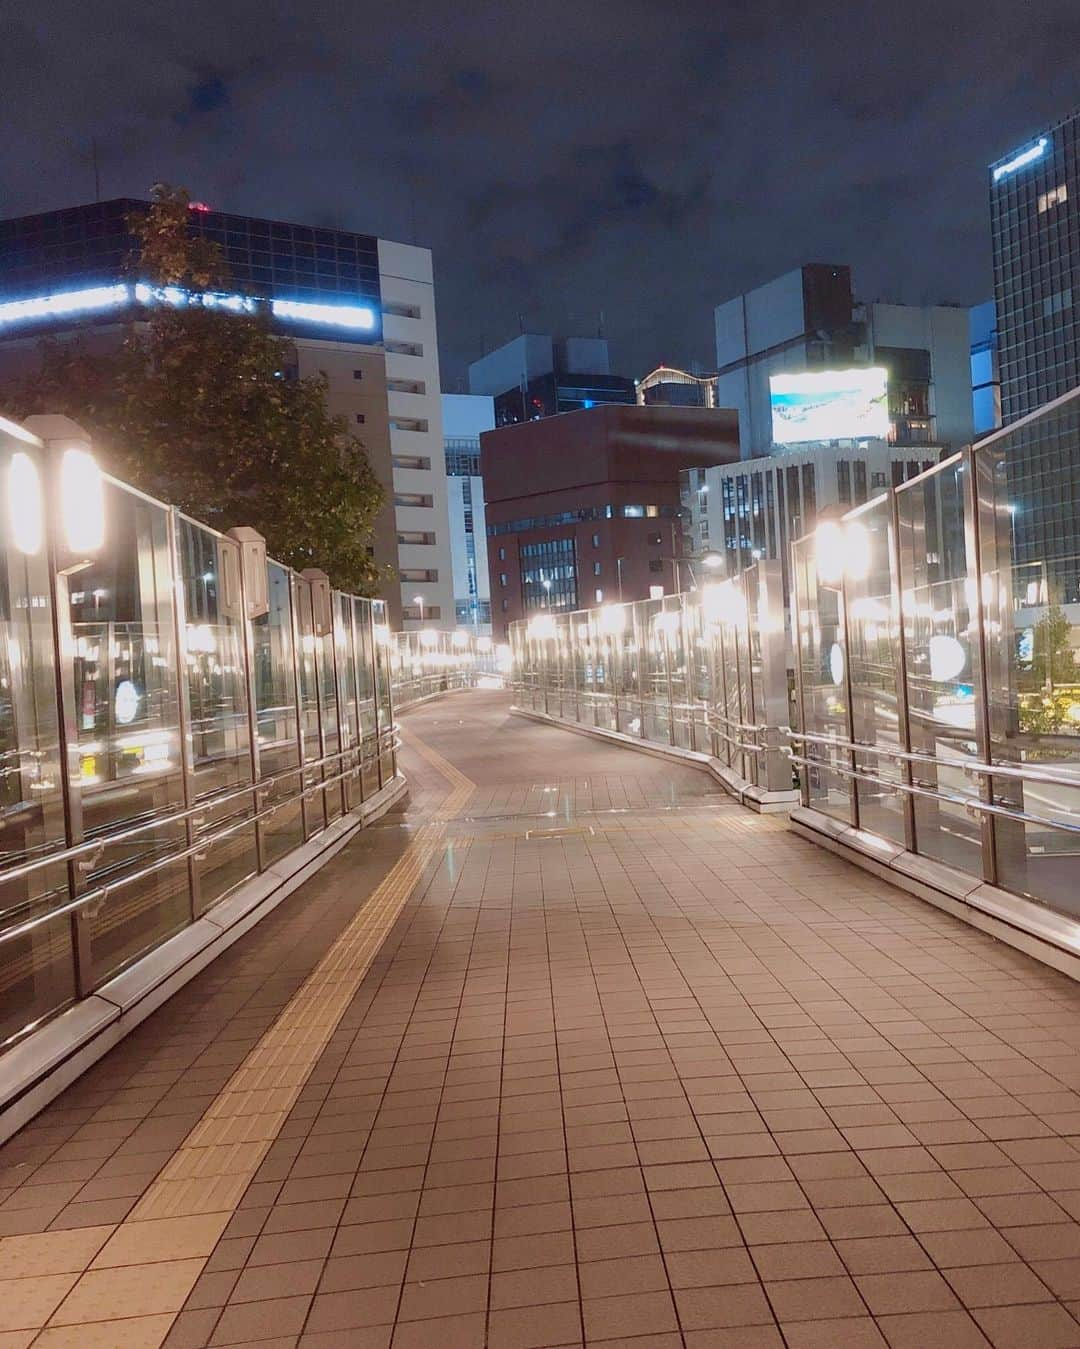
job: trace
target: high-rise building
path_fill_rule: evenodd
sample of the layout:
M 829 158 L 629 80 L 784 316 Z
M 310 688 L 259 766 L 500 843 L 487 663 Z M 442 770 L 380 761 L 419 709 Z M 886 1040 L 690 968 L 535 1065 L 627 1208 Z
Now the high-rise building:
M 989 168 L 989 191 L 1003 424 L 1007 425 L 1080 384 L 1080 112 L 1028 138 Z
M 985 436 L 1002 425 L 1001 396 L 995 301 L 989 300 L 970 309 L 971 374 L 972 388 L 973 430 L 976 438 Z
M 631 404 L 635 402 L 634 381 L 611 374 L 607 339 L 523 334 L 472 363 L 469 368 L 469 393 L 493 397 L 496 426 L 504 426 L 610 403 Z
M 888 373 L 890 440 L 899 445 L 958 448 L 972 439 L 972 419 L 968 310 L 955 305 L 909 306 L 876 301 L 858 302 L 853 293 L 849 266 L 810 263 L 718 306 L 715 311 L 717 359 L 716 406 L 738 409 L 744 458 L 774 453 L 770 375 L 882 365 Z
M 207 297 L 222 307 L 242 311 L 266 310 L 275 330 L 292 340 L 298 376 L 325 372 L 329 410 L 343 416 L 364 447 L 388 497 L 370 545 L 376 562 L 392 570 L 396 578 L 384 594 L 392 623 L 450 625 L 454 622 L 433 277 L 430 250 L 361 234 L 231 214 L 192 204 L 192 230 L 221 245 L 230 279 L 230 294 Z M 172 288 L 157 291 L 132 283 L 126 264 L 135 244 L 125 221 L 145 202 L 120 199 L 0 221 L 0 379 L 20 376 L 37 365 L 41 337 L 84 335 L 90 343 L 115 344 L 151 303 L 186 303 L 187 297 Z
M 480 434 L 494 427 L 493 399 L 481 395 L 443 394 L 442 407 L 456 623 L 479 633 L 491 634 L 491 610 L 484 496 L 480 464 Z
M 509 622 L 545 609 L 568 611 L 621 599 L 629 601 L 674 591 L 687 583 L 680 492 L 680 471 L 694 466 L 737 462 L 739 453 L 735 413 L 716 409 L 609 405 L 484 432 L 481 439 L 494 634 L 502 639 Z
M 711 555 L 723 560 L 714 574 L 734 575 L 760 558 L 781 560 L 786 596 L 789 584 L 791 543 L 813 530 L 820 515 L 830 508 L 850 509 L 932 467 L 942 455 L 939 446 L 901 447 L 877 439 L 841 446 L 799 445 L 781 455 L 765 456 L 739 463 L 689 469 L 682 474 L 682 502 L 690 557 L 698 559 Z

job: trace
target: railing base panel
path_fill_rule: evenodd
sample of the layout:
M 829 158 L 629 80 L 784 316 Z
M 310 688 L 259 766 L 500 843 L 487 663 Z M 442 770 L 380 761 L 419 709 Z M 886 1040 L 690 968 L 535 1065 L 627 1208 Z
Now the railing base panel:
M 910 894 L 916 896 L 1073 979 L 1080 980 L 1080 922 L 934 860 L 905 851 L 899 845 L 847 825 L 813 809 L 800 806 L 789 814 L 789 824 L 794 832 Z
M 0 1056 L 0 1143 L 4 1142 L 175 993 L 266 916 L 333 857 L 356 833 L 392 808 L 407 792 L 407 781 L 399 774 L 357 810 L 333 822 L 327 829 L 239 887 L 201 918 L 152 950 L 90 996 L 51 1019 Z
M 798 791 L 770 792 L 748 782 L 718 760 L 702 752 L 674 746 L 667 746 L 606 728 L 592 726 L 514 704 L 510 709 L 513 714 L 585 735 L 605 740 L 628 749 L 675 761 L 698 768 L 708 773 L 744 806 L 760 813 L 778 813 L 788 811 L 799 803 Z

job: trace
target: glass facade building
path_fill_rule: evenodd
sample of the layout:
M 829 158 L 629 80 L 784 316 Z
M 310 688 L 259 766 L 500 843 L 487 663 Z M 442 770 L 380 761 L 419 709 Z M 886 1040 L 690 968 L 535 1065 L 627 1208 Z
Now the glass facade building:
M 368 306 L 374 312 L 373 326 L 354 330 L 335 324 L 303 323 L 304 336 L 375 343 L 381 341 L 378 239 L 372 236 L 219 212 L 197 205 L 189 211 L 193 230 L 222 247 L 230 290 L 259 301 L 286 300 L 303 304 Z M 0 304 L 131 281 L 128 260 L 135 242 L 126 222 L 129 214 L 147 209 L 147 202 L 123 198 L 0 221 Z M 117 311 L 113 308 L 101 311 L 101 321 L 116 321 Z M 33 327 L 55 325 L 58 320 L 44 316 Z M 93 317 L 80 314 L 80 326 Z M 296 325 L 289 323 L 286 330 L 296 333 Z M 19 332 L 31 331 L 21 321 Z

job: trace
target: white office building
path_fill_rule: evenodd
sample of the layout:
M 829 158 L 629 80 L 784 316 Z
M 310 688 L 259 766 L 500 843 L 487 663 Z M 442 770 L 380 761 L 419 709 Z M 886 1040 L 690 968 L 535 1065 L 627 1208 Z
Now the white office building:
M 461 394 L 443 394 L 442 409 L 455 620 L 457 624 L 477 633 L 490 634 L 492 630 L 483 485 L 480 467 L 480 433 L 494 428 L 494 399 L 489 396 Z

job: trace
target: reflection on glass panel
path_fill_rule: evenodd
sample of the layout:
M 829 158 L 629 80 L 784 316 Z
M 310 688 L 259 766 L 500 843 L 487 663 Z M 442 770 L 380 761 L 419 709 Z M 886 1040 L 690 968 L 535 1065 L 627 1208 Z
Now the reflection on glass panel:
M 389 649 L 391 638 L 382 601 L 374 600 L 372 604 L 373 625 L 378 639 L 375 643 L 375 676 L 377 715 L 381 748 L 380 759 L 380 783 L 385 786 L 393 778 L 395 771 L 395 762 L 392 744 L 393 720 L 389 666 Z
M 814 535 L 794 544 L 795 583 L 797 596 L 799 680 L 802 729 L 808 734 L 846 741 L 849 737 L 845 689 L 845 655 L 842 626 L 842 605 L 839 581 L 827 584 L 819 578 Z M 848 823 L 851 809 L 850 779 L 836 768 L 850 764 L 846 751 L 808 740 L 802 753 L 812 762 L 801 767 L 807 805 Z
M 341 761 L 338 771 L 350 770 L 356 765 L 355 754 L 360 745 L 359 716 L 357 698 L 356 647 L 352 616 L 353 599 L 335 591 L 334 598 L 334 637 L 338 686 L 338 704 L 341 711 L 341 749 L 353 752 Z M 352 810 L 362 802 L 362 790 L 359 777 L 354 777 L 350 774 L 343 782 L 347 809 Z
M 317 639 L 317 662 L 323 755 L 328 759 L 323 775 L 326 780 L 335 779 L 324 791 L 327 820 L 338 818 L 342 811 L 342 789 L 339 777 L 342 766 L 336 757 L 340 747 L 340 738 L 338 717 L 334 635 L 333 631 Z
M 252 621 L 253 659 L 260 778 L 264 780 L 287 773 L 281 781 L 260 788 L 260 808 L 270 807 L 299 792 L 300 776 L 286 771 L 298 767 L 299 757 L 295 675 L 293 663 L 293 635 L 289 572 L 274 562 L 268 564 L 268 613 Z M 299 800 L 280 807 L 260 824 L 264 866 L 270 864 L 303 842 L 303 826 Z
M 912 767 L 914 784 L 937 794 L 914 796 L 916 851 L 977 876 L 982 873 L 981 834 L 978 815 L 969 813 L 963 803 L 946 797 L 979 799 L 979 779 L 965 775 L 964 761 L 977 759 L 976 702 L 978 647 L 971 610 L 965 530 L 965 467 L 959 456 L 897 491 L 900 533 L 901 597 L 907 670 L 907 690 L 912 752 L 935 759 L 937 763 L 915 762 Z
M 885 497 L 857 515 L 849 527 L 862 530 L 867 547 L 858 551 L 868 565 L 848 571 L 846 586 L 854 742 L 894 750 L 906 750 L 898 694 L 899 648 L 899 579 L 892 574 L 891 502 Z M 861 828 L 905 845 L 904 819 L 906 795 L 898 789 L 861 778 L 856 781 Z M 903 761 L 876 754 L 855 754 L 858 771 L 882 779 L 885 784 L 907 782 Z
M 115 971 L 186 924 L 192 916 L 188 864 L 184 860 L 141 875 L 164 855 L 187 845 L 185 824 L 157 825 L 109 847 L 108 835 L 184 807 L 168 511 L 112 483 L 105 483 L 107 543 L 101 555 L 67 579 L 73 658 L 69 677 L 74 690 L 73 716 L 78 758 L 78 788 L 84 837 L 106 842 L 100 861 L 87 878 L 88 889 L 110 885 L 106 899 L 88 911 L 95 981 Z
M 69 900 L 65 865 L 46 866 L 17 878 L 3 876 L 21 864 L 64 849 L 66 839 L 63 811 L 51 597 L 44 543 L 42 468 L 32 448 L 0 432 L 0 535 L 5 541 L 0 558 L 0 933 L 43 916 L 53 906 Z M 70 918 L 40 923 L 24 935 L 0 943 L 0 1045 L 73 998 L 75 990 Z
M 665 616 L 662 629 L 663 639 L 667 649 L 672 722 L 672 743 L 682 748 L 692 748 L 691 727 L 690 686 L 682 600 L 680 596 L 676 596 L 665 602 Z
M 358 657 L 359 714 L 363 753 L 362 785 L 365 800 L 379 790 L 378 739 L 374 673 L 375 669 L 371 601 L 358 598 L 352 600 Z
M 177 538 L 185 612 L 185 658 L 194 780 L 193 799 L 208 803 L 195 837 L 238 824 L 252 815 L 254 802 L 249 794 L 215 806 L 210 798 L 251 782 L 251 754 L 243 645 L 244 625 L 237 545 L 182 517 L 178 519 Z M 255 830 L 253 825 L 233 832 L 211 846 L 205 858 L 198 861 L 199 885 L 198 908 L 201 912 L 256 870 Z
M 987 644 L 990 752 L 994 763 L 1016 772 L 1023 768 L 1053 781 L 1025 781 L 1003 772 L 992 779 L 995 803 L 1036 818 L 1020 822 L 997 816 L 992 823 L 998 884 L 1080 918 L 1080 834 L 1052 826 L 1051 820 L 1080 827 L 1080 560 L 1077 531 L 1054 528 L 1050 521 L 1076 480 L 1080 463 L 1080 398 L 1075 398 L 1003 434 L 979 449 L 979 531 Z
M 641 601 L 639 608 L 641 641 L 641 673 L 644 708 L 644 735 L 646 739 L 669 743 L 671 735 L 670 708 L 670 687 L 668 675 L 668 653 L 666 630 L 669 621 L 662 600 Z
M 315 635 L 312 590 L 311 584 L 298 577 L 293 578 L 293 603 L 298 635 L 297 658 L 302 752 L 304 765 L 317 763 L 321 756 L 318 673 L 316 668 L 318 640 Z M 325 827 L 326 820 L 322 792 L 304 798 L 305 836 L 309 838 Z M 304 784 L 308 789 L 321 780 L 322 772 L 320 768 L 305 769 Z

